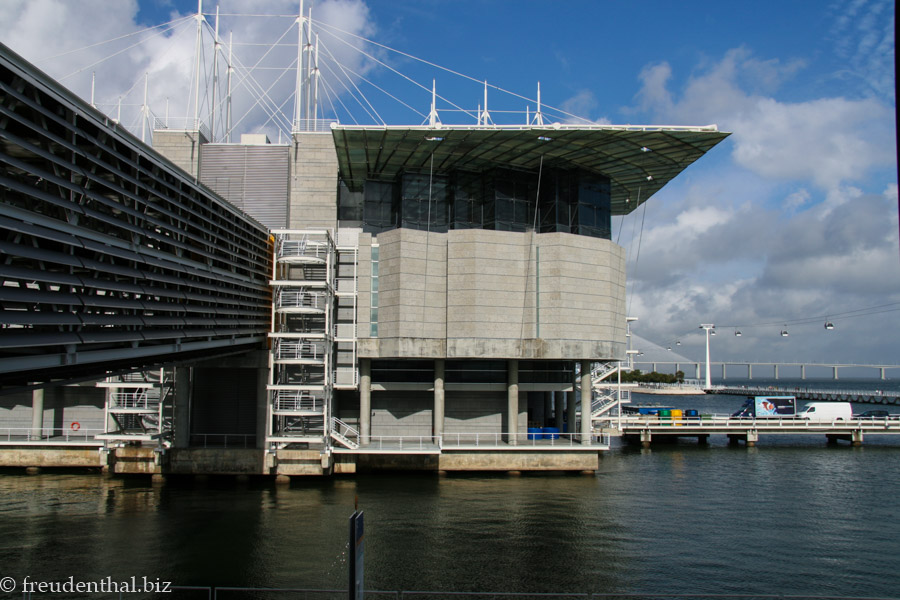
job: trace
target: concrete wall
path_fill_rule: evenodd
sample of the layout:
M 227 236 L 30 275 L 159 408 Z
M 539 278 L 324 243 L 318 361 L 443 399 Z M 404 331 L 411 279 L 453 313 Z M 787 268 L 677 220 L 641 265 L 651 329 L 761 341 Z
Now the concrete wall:
M 105 429 L 105 395 L 104 390 L 91 385 L 57 386 L 44 388 L 43 428 L 53 428 L 59 432 L 71 430 L 72 422 L 77 422 L 82 432 L 93 429 Z M 30 428 L 32 424 L 32 395 L 30 391 L 0 396 L 0 429 L 11 428 Z
M 432 436 L 432 427 L 433 395 L 428 392 L 404 391 L 374 391 L 372 395 L 372 407 L 371 434 L 375 436 Z
M 625 250 L 608 240 L 562 233 L 537 234 L 479 230 L 455 230 L 442 234 L 400 228 L 377 235 L 379 248 L 377 338 L 371 337 L 371 236 L 361 236 L 358 319 L 361 357 L 590 359 L 595 360 L 623 359 L 625 350 Z
M 507 420 L 507 392 L 465 391 L 446 391 L 444 432 L 447 437 L 455 433 L 497 433 L 505 431 Z M 520 411 L 519 421 L 521 432 L 525 432 L 526 412 Z
M 288 210 L 288 227 L 298 229 L 319 227 L 336 228 L 337 204 L 338 168 L 336 150 L 331 132 L 324 133 L 298 133 L 293 135 L 290 166 L 290 198 Z
M 153 135 L 153 148 L 159 153 L 196 179 L 199 175 L 200 153 L 200 145 L 207 143 L 207 139 L 199 131 L 171 130 L 154 130 Z

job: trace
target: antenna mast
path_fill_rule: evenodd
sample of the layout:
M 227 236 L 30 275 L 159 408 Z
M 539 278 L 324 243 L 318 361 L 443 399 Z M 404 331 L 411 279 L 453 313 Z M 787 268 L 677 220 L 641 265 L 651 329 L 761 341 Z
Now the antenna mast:
M 217 103 L 218 71 L 218 58 L 220 49 L 219 34 L 219 7 L 217 3 L 216 10 L 216 14 L 214 32 L 214 49 L 213 70 L 212 97 L 210 121 L 210 134 L 212 138 L 210 141 L 215 142 L 216 136 L 215 116 Z
M 294 127 L 295 131 L 300 131 L 300 123 L 302 112 L 302 87 L 303 83 L 302 72 L 303 36 L 303 26 L 304 22 L 303 11 L 303 0 L 300 0 L 297 22 L 298 30 L 297 70 L 295 94 L 295 108 Z
M 197 36 L 195 50 L 195 83 L 194 122 L 193 127 L 199 131 L 200 126 L 199 121 L 199 106 L 200 84 L 200 59 L 202 44 L 202 25 L 203 21 L 202 6 L 202 0 L 198 0 L 197 24 Z

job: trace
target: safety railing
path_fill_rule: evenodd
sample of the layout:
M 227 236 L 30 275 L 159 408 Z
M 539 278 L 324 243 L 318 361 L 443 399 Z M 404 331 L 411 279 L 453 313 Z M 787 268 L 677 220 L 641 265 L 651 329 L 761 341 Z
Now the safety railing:
M 145 389 L 140 391 L 126 392 L 119 391 L 111 393 L 112 404 L 109 409 L 129 409 L 152 410 L 158 409 L 160 401 L 160 393 L 159 389 Z
M 327 294 L 320 292 L 296 291 L 290 290 L 283 290 L 278 295 L 277 306 L 279 309 L 294 308 L 305 308 L 323 311 L 326 309 L 328 302 Z
M 8 443 L 38 445 L 49 442 L 54 443 L 77 443 L 94 442 L 95 436 L 105 433 L 105 429 L 98 427 L 83 427 L 78 421 L 74 421 L 66 427 L 42 427 L 39 431 L 29 427 L 0 427 L 0 442 Z
M 325 404 L 324 399 L 315 395 L 312 392 L 304 390 L 276 390 L 274 394 L 273 408 L 276 412 L 281 411 L 300 411 L 323 412 Z
M 236 434 L 232 433 L 228 434 L 221 433 L 191 433 L 189 445 L 192 447 L 211 448 L 256 448 L 256 434 Z
M 587 446 L 596 447 L 610 446 L 610 434 L 594 433 L 587 439 L 580 433 L 569 433 L 538 431 L 525 433 L 509 434 L 499 432 L 491 433 L 444 433 L 441 439 L 441 445 L 442 449 L 465 448 L 513 448 L 532 447 L 541 449 L 583 447 Z
M 439 451 L 440 447 L 440 436 L 413 436 L 415 435 L 398 436 L 370 435 L 367 442 L 363 444 L 363 448 L 369 450 L 410 451 Z
M 277 346 L 276 353 L 276 359 L 283 360 L 313 360 L 320 361 L 324 359 L 325 349 L 324 343 L 319 342 L 280 340 Z
M 330 249 L 328 244 L 324 242 L 308 240 L 309 239 L 291 240 L 281 240 L 278 256 L 279 259 L 297 257 L 313 258 L 324 261 L 327 257 Z

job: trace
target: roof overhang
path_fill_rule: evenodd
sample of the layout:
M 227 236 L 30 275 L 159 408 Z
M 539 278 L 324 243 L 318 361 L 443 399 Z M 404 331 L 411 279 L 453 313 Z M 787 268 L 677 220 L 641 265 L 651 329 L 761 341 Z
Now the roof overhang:
M 365 180 L 394 181 L 403 171 L 444 171 L 461 170 L 481 172 L 500 167 L 537 172 L 541 165 L 545 167 L 582 169 L 608 177 L 611 181 L 612 215 L 622 215 L 631 212 L 728 135 L 714 125 L 701 127 L 608 125 L 494 126 L 346 126 L 334 124 L 332 128 L 341 178 L 352 189 L 359 192 Z

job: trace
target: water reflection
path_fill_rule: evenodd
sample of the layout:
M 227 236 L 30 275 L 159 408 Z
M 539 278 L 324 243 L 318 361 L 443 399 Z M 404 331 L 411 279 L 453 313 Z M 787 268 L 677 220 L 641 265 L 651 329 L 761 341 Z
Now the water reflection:
M 366 514 L 366 588 L 375 589 L 625 593 L 629 592 L 890 595 L 900 586 L 894 562 L 900 551 L 893 507 L 900 479 L 900 460 L 894 447 L 827 447 L 819 442 L 803 447 L 702 447 L 692 443 L 604 453 L 596 475 L 387 474 L 295 480 L 290 487 L 255 481 L 172 479 L 163 486 L 90 474 L 0 475 L 0 564 L 5 575 L 55 581 L 75 575 L 85 580 L 145 576 L 191 585 L 341 588 L 346 586 L 348 518 L 357 501 Z

